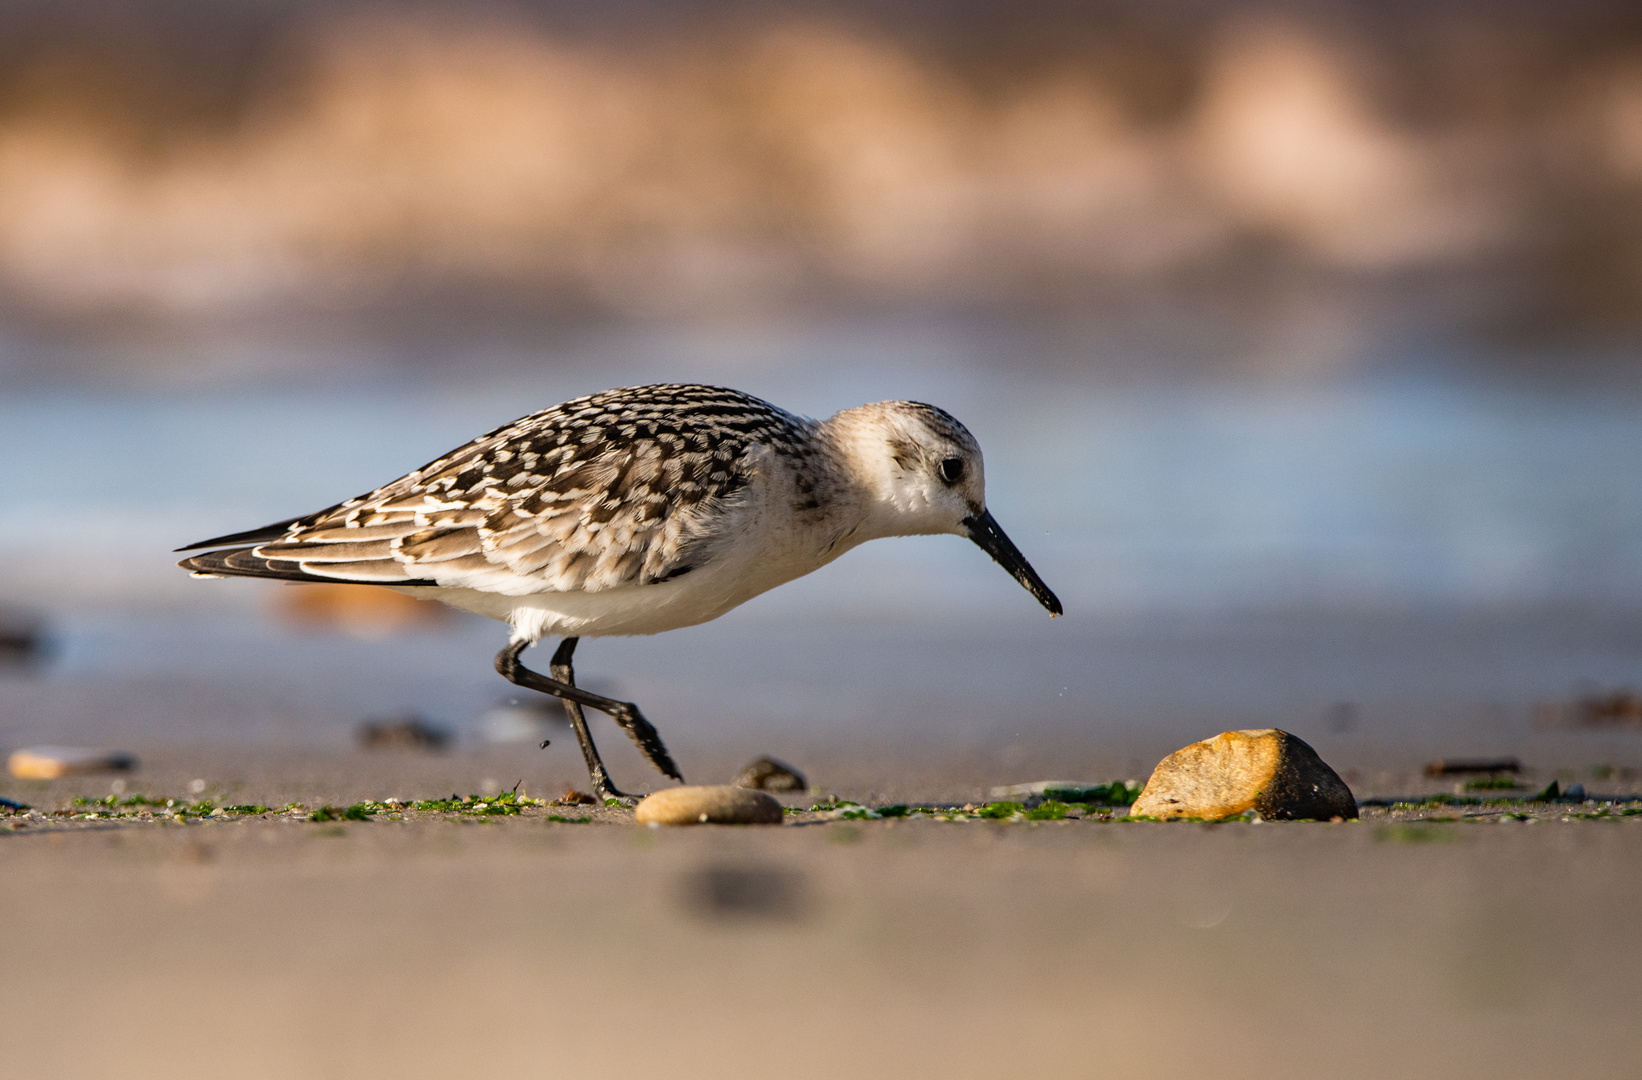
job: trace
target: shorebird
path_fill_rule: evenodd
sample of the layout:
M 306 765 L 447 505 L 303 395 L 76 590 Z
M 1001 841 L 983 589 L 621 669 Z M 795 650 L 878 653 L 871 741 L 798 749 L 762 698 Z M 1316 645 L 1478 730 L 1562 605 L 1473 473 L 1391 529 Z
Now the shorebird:
M 905 400 L 867 404 L 815 422 L 733 389 L 670 383 L 617 389 L 569 401 L 505 425 L 374 491 L 311 514 L 181 547 L 180 552 L 211 548 L 178 564 L 198 577 L 234 576 L 376 585 L 508 622 L 513 632 L 494 664 L 506 680 L 562 699 L 599 800 L 634 800 L 614 786 L 590 735 L 582 706 L 610 715 L 660 773 L 683 780 L 656 730 L 635 705 L 576 687 L 571 655 L 583 636 L 647 635 L 706 622 L 767 590 L 818 569 L 864 541 L 891 536 L 954 534 L 969 537 L 1022 584 L 1055 617 L 1061 604 L 986 509 L 982 453 L 970 431 L 941 408 Z M 519 662 L 524 649 L 549 636 L 562 638 L 545 676 Z

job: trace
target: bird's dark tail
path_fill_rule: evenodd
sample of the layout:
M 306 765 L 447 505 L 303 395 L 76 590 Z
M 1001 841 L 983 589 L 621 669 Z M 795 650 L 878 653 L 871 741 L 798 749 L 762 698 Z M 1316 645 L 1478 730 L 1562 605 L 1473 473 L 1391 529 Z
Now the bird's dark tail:
M 177 564 L 198 576 L 213 577 L 247 577 L 302 582 L 371 584 L 401 586 L 436 586 L 438 582 L 428 579 L 397 578 L 393 579 L 373 579 L 362 577 L 326 576 L 309 573 L 297 560 L 266 557 L 258 554 L 255 547 L 240 547 L 202 553 L 185 559 Z

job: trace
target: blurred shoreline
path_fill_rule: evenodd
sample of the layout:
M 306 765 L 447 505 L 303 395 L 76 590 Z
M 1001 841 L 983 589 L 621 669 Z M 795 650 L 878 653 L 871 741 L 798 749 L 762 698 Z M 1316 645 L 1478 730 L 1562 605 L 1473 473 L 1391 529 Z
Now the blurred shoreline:
M 897 310 L 1096 315 L 1164 297 L 1210 297 L 1231 308 L 1329 281 L 1342 290 L 1398 287 L 1448 324 L 1508 340 L 1633 342 L 1642 321 L 1642 12 L 1623 3 L 1253 4 L 1032 2 L 996 12 L 983 5 L 565 4 L 211 4 L 196 0 L 14 5 L 0 11 L 0 313 L 42 335 L 357 316 L 368 323 L 462 321 L 709 320 Z

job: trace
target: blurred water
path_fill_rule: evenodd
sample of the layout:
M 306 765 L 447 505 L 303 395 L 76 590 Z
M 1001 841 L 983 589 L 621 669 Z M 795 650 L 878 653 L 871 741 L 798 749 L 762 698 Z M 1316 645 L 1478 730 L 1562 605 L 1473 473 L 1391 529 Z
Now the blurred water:
M 788 339 L 630 337 L 538 358 L 481 357 L 419 380 L 362 375 L 170 392 L 21 387 L 0 401 L 0 597 L 55 618 L 62 657 L 43 680 L 0 682 L 0 742 L 141 733 L 179 738 L 340 739 L 364 714 L 414 708 L 460 722 L 505 691 L 488 667 L 502 628 L 466 621 L 452 631 L 370 642 L 301 633 L 270 622 L 265 583 L 193 581 L 174 568 L 171 547 L 318 508 L 375 486 L 497 424 L 576 394 L 633 382 L 694 379 L 732 384 L 813 416 L 868 400 L 907 396 L 937 402 L 966 420 L 986 448 L 991 508 L 1067 604 L 1068 617 L 1052 622 L 982 554 L 955 537 L 873 543 L 709 626 L 645 641 L 588 643 L 584 671 L 715 738 L 748 723 L 883 736 L 934 730 L 968 738 L 1029 739 L 1034 731 L 1171 733 L 1277 721 L 1327 742 L 1336 704 L 1356 702 L 1387 739 L 1463 729 L 1472 743 L 1526 738 L 1528 707 L 1580 684 L 1618 685 L 1642 675 L 1642 397 L 1612 387 L 1459 375 L 1439 364 L 1373 365 L 1317 378 L 1129 378 L 1094 354 L 1084 364 L 1047 363 L 1017 340 L 952 331 Z
M 1601 385 L 1522 384 L 1402 366 L 1325 377 L 1114 379 L 1098 365 L 1046 365 L 1018 342 L 930 334 L 816 341 L 636 340 L 529 361 L 503 357 L 416 379 L 396 375 L 196 390 L 14 389 L 0 399 L 0 455 L 13 465 L 0 480 L 0 593 L 55 609 L 213 605 L 227 592 L 173 572 L 170 548 L 315 509 L 372 488 L 498 424 L 580 393 L 642 381 L 705 380 L 734 385 L 814 416 L 872 399 L 908 397 L 943 404 L 971 425 L 986 450 L 991 508 L 1074 610 L 1088 614 L 1166 610 L 1397 608 L 1463 605 L 1636 608 L 1642 594 L 1642 395 Z M 917 604 L 980 618 L 1017 598 L 962 545 L 926 540 L 870 545 L 824 587 L 783 589 L 796 611 L 818 604 L 893 611 Z

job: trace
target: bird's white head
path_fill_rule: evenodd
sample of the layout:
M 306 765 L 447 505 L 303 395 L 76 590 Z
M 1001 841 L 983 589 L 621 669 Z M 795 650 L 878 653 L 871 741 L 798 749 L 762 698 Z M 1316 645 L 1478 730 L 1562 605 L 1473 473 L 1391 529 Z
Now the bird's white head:
M 963 521 L 985 512 L 984 463 L 979 445 L 965 427 L 944 411 L 922 403 L 896 401 L 875 403 L 844 411 L 828 422 L 851 473 L 868 499 L 865 531 L 875 536 L 922 535 L 948 533 L 967 534 Z
M 1023 584 L 1053 615 L 1061 614 L 1060 603 L 997 524 L 986 508 L 984 459 L 978 443 L 964 425 L 942 409 L 915 401 L 877 402 L 841 412 L 822 425 L 865 497 L 858 539 L 951 533 L 971 538 Z

